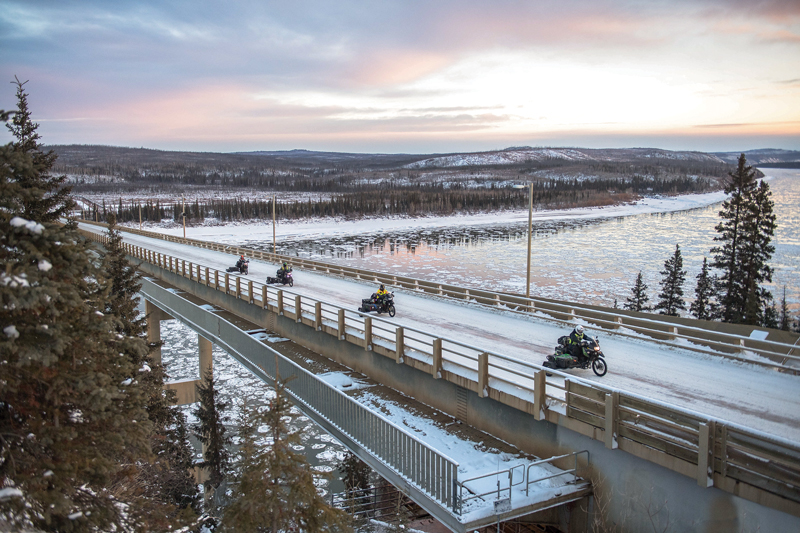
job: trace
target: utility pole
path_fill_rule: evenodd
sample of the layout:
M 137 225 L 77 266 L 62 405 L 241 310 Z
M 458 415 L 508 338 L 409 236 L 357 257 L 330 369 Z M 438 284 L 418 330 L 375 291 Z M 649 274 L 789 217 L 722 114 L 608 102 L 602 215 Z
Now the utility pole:
M 142 216 L 141 207 L 141 203 L 139 203 L 139 228 L 141 231 L 142 227 Z
M 533 184 L 529 183 L 529 208 L 528 231 L 527 263 L 526 293 L 526 298 L 530 298 L 530 286 L 531 264 L 531 242 L 532 238 L 531 234 L 532 230 L 532 200 Z
M 185 240 L 186 236 L 186 220 L 185 201 L 185 197 L 182 197 L 182 208 L 183 228 L 183 237 Z
M 273 194 L 273 207 L 272 211 L 273 217 L 273 254 L 276 254 L 276 198 L 276 194 Z

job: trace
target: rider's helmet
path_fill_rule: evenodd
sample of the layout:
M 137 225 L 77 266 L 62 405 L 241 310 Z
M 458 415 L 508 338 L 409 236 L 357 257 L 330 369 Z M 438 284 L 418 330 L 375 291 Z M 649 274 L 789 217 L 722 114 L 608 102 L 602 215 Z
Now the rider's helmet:
M 245 258 L 246 257 L 242 254 L 240 257 L 240 259 L 244 260 Z
M 380 285 L 380 290 L 385 290 L 385 288 L 383 284 Z
M 283 268 L 286 268 L 287 267 L 287 263 L 284 261 L 282 264 Z
M 581 325 L 577 325 L 575 329 L 575 331 L 579 334 L 583 334 L 584 332 L 584 327 Z

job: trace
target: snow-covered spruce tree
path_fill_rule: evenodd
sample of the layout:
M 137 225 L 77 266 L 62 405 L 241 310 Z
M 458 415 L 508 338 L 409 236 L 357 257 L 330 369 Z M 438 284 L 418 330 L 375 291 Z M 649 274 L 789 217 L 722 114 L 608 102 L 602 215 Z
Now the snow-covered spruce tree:
M 641 312 L 650 310 L 650 307 L 646 305 L 649 300 L 649 298 L 646 292 L 648 287 L 643 280 L 642 272 L 639 272 L 636 279 L 634 286 L 631 291 L 632 295 L 626 299 L 624 306 L 625 309 Z
M 194 434 L 205 447 L 203 461 L 197 465 L 207 469 L 208 477 L 204 484 L 207 490 L 216 489 L 224 480 L 230 469 L 230 457 L 228 449 L 231 439 L 226 433 L 224 422 L 228 421 L 229 417 L 223 414 L 230 407 L 228 403 L 221 400 L 212 371 L 208 370 L 203 377 L 201 384 L 197 387 L 199 402 L 194 411 L 198 421 L 192 428 Z
M 714 256 L 711 266 L 721 271 L 717 288 L 721 319 L 725 322 L 759 324 L 763 322 L 765 312 L 771 296 L 760 284 L 771 281 L 772 268 L 767 264 L 774 250 L 771 241 L 776 226 L 769 186 L 765 182 L 757 183 L 755 172 L 746 162 L 743 154 L 739 157 L 737 170 L 729 174 L 731 179 L 724 189 L 728 196 L 719 214 L 722 220 L 715 228 L 718 233 L 714 240 L 722 244 L 711 249 Z
M 712 320 L 718 317 L 718 306 L 715 300 L 715 290 L 716 280 L 710 273 L 707 259 L 705 256 L 700 274 L 696 277 L 697 283 L 695 290 L 695 299 L 690 306 L 690 312 L 695 318 L 703 320 Z
M 771 243 L 777 225 L 774 210 L 774 203 L 771 198 L 771 192 L 767 183 L 762 180 L 755 189 L 750 210 L 750 215 L 745 219 L 744 232 L 746 239 L 744 243 L 744 254 L 742 263 L 745 285 L 750 289 L 747 294 L 744 322 L 748 324 L 759 325 L 766 327 L 777 327 L 777 311 L 774 307 L 773 295 L 761 284 L 771 282 L 773 270 L 768 263 L 776 249 Z
M 164 529 L 168 526 L 178 527 L 191 520 L 193 513 L 189 511 L 197 507 L 197 489 L 191 470 L 193 466 L 193 452 L 188 441 L 185 416 L 179 407 L 175 405 L 175 391 L 163 389 L 167 378 L 165 368 L 151 359 L 152 350 L 157 347 L 153 344 L 146 353 L 139 355 L 131 363 L 140 369 L 138 378 L 145 396 L 145 407 L 153 429 L 149 436 L 151 449 L 155 455 L 154 461 L 140 464 L 138 473 L 133 482 L 141 487 L 140 492 L 152 503 L 146 507 L 147 513 L 139 518 L 153 528 Z M 108 222 L 108 238 L 103 264 L 111 289 L 105 307 L 107 313 L 115 314 L 119 318 L 118 331 L 127 336 L 134 336 L 146 341 L 146 317 L 139 314 L 138 307 L 141 275 L 129 264 L 122 243 L 122 236 L 116 224 L 116 216 L 110 212 Z
M 10 145 L 14 151 L 29 155 L 32 170 L 16 177 L 23 190 L 16 200 L 20 203 L 21 209 L 19 213 L 21 217 L 41 223 L 56 221 L 65 216 L 73 209 L 74 203 L 70 195 L 71 187 L 65 186 L 66 176 L 52 176 L 50 172 L 58 155 L 53 151 L 44 151 L 39 142 L 40 136 L 37 131 L 39 124 L 32 121 L 27 101 L 27 94 L 24 89 L 25 82 L 21 82 L 15 77 L 17 108 L 11 121 L 5 124 L 15 139 Z
M 316 475 L 304 456 L 292 448 L 300 442 L 299 435 L 290 432 L 286 420 L 292 418 L 291 405 L 285 395 L 285 383 L 279 379 L 276 384 L 276 394 L 266 408 L 251 404 L 245 406 L 244 423 L 240 425 L 240 449 L 241 459 L 238 464 L 237 479 L 231 502 L 225 509 L 222 522 L 223 530 L 233 532 L 254 532 L 259 531 L 276 533 L 293 531 L 338 532 L 350 531 L 349 518 L 343 511 L 331 507 L 318 493 L 314 482 Z M 258 428 L 266 426 L 267 434 L 259 433 Z
M 686 272 L 683 268 L 683 261 L 679 246 L 677 244 L 675 251 L 672 257 L 665 261 L 664 270 L 660 271 L 663 277 L 661 283 L 661 291 L 658 296 L 659 300 L 654 308 L 661 314 L 673 316 L 678 316 L 678 311 L 687 309 L 683 296 L 683 286 L 685 282 Z
M 7 497 L 0 500 L 0 519 L 19 529 L 66 532 L 73 531 L 107 531 L 137 527 L 128 511 L 134 508 L 108 490 L 111 480 L 135 471 L 135 464 L 149 457 L 148 436 L 150 430 L 136 367 L 130 362 L 148 350 L 140 339 L 119 334 L 115 317 L 103 313 L 108 290 L 101 281 L 104 273 L 93 264 L 86 245 L 71 226 L 60 227 L 50 222 L 26 219 L 23 214 L 44 212 L 30 208 L 45 191 L 27 185 L 37 181 L 41 168 L 34 164 L 32 154 L 7 145 L 0 148 L 0 254 L 4 267 L 0 277 L 0 365 L 3 369 L 0 385 L 0 487 L 5 487 Z M 49 213 L 60 211 L 55 205 Z M 34 200 L 27 204 L 20 199 Z

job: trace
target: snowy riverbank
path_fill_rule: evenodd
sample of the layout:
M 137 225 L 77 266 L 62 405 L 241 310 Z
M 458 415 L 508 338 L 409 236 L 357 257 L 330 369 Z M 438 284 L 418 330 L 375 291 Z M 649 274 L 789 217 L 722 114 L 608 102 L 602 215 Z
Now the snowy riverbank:
M 327 218 L 312 220 L 278 221 L 275 233 L 278 241 L 335 236 L 357 235 L 378 230 L 385 231 L 399 231 L 440 228 L 456 226 L 473 226 L 527 222 L 528 210 L 514 210 L 480 214 L 421 217 L 401 217 L 373 219 L 347 220 Z M 703 207 L 723 201 L 726 195 L 721 192 L 694 194 L 669 197 L 646 197 L 634 203 L 611 206 L 557 210 L 535 211 L 533 217 L 535 221 L 552 220 L 581 220 L 611 218 L 643 214 L 684 211 Z M 236 222 L 223 225 L 200 225 L 186 228 L 186 237 L 226 243 L 242 243 L 248 241 L 271 241 L 273 233 L 271 220 L 270 221 Z M 183 228 L 179 225 L 167 226 L 152 225 L 145 229 L 171 235 L 183 236 Z

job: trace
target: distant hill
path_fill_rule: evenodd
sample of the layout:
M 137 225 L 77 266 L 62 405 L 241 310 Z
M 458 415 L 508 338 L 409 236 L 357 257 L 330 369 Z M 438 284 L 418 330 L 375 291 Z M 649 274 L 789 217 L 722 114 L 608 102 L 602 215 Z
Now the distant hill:
M 610 162 L 681 161 L 712 163 L 725 163 L 718 156 L 701 152 L 683 151 L 673 151 L 650 148 L 604 149 L 529 147 L 515 147 L 497 151 L 447 155 L 428 158 L 406 165 L 406 168 L 443 168 L 473 166 L 517 165 L 553 161 L 583 163 L 594 162 Z
M 325 152 L 302 150 L 240 152 L 228 153 L 164 151 L 148 149 L 91 145 L 54 145 L 49 147 L 59 155 L 59 164 L 66 166 L 113 165 L 150 167 L 156 165 L 218 165 L 234 167 L 315 168 L 386 169 L 452 169 L 468 167 L 562 167 L 574 164 L 614 163 L 661 164 L 677 163 L 726 164 L 735 163 L 739 153 L 727 153 L 713 154 L 690 151 L 673 151 L 651 148 L 597 149 L 554 147 L 516 147 L 493 151 L 441 154 L 376 154 Z M 757 160 L 766 160 L 767 154 L 790 153 L 782 150 L 759 150 L 752 153 L 765 154 Z
M 794 163 L 800 166 L 800 151 L 796 151 L 777 149 L 757 149 L 740 152 L 715 152 L 714 155 L 727 162 L 732 164 L 736 164 L 741 153 L 744 153 L 749 165 L 753 166 L 757 166 L 785 168 L 799 168 L 796 166 L 785 166 L 786 163 Z

